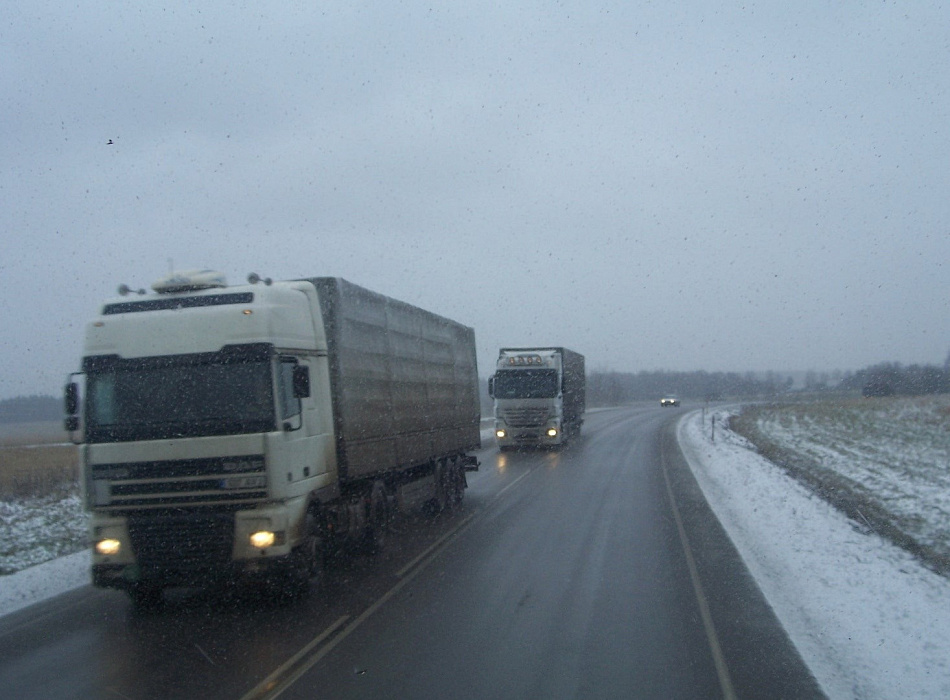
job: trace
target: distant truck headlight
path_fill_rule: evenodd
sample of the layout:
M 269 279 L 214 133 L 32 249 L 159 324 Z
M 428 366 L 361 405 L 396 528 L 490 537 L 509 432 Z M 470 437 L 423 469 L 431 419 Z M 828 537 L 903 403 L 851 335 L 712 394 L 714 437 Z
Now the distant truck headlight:
M 548 437 L 556 437 L 558 433 L 557 429 L 552 427 L 547 429 L 547 433 L 546 433 Z
M 106 538 L 96 542 L 95 546 L 95 550 L 97 554 L 105 556 L 114 556 L 118 554 L 121 548 L 121 544 L 119 540 L 110 538 Z
M 507 432 L 503 429 L 499 429 L 495 431 L 495 434 L 497 438 L 502 438 L 506 437 Z

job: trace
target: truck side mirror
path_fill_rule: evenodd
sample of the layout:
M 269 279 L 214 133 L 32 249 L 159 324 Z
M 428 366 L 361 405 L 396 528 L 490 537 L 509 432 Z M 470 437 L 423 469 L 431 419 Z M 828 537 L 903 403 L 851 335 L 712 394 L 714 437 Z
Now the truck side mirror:
M 72 382 L 66 385 L 65 390 L 64 404 L 66 416 L 74 417 L 78 412 L 78 401 L 79 397 L 78 390 L 78 383 Z
M 311 394 L 309 368 L 301 365 L 296 365 L 293 369 L 292 381 L 294 398 L 300 399 L 309 397 Z
M 490 397 L 494 399 L 494 382 L 495 376 L 493 375 L 488 378 L 488 392 Z

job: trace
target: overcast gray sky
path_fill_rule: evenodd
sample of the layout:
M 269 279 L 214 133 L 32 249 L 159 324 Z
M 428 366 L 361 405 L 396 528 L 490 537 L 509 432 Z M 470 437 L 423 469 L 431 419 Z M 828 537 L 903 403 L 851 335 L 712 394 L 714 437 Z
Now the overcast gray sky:
M 488 374 L 499 345 L 561 344 L 579 350 L 593 369 L 748 370 L 856 369 L 879 361 L 942 363 L 950 346 L 950 9 L 925 2 L 567 3 L 225 3 L 55 2 L 10 0 L 0 5 L 0 169 L 2 308 L 0 398 L 26 393 L 58 393 L 67 373 L 79 365 L 84 324 L 121 282 L 145 287 L 174 266 L 219 268 L 236 284 L 252 270 L 277 279 L 337 275 L 475 327 L 482 374 Z

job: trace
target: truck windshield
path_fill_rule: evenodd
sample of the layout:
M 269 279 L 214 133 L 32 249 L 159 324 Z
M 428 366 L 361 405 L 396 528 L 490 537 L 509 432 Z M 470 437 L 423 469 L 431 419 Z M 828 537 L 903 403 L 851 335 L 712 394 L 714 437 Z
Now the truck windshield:
M 274 430 L 276 425 L 270 362 L 255 360 L 242 362 L 158 363 L 120 363 L 87 373 L 85 418 L 87 442 L 109 442 L 262 432 Z
M 558 393 L 558 374 L 556 369 L 521 369 L 517 370 L 501 370 L 496 373 L 494 383 L 494 392 L 495 398 L 503 399 L 524 398 L 555 398 Z

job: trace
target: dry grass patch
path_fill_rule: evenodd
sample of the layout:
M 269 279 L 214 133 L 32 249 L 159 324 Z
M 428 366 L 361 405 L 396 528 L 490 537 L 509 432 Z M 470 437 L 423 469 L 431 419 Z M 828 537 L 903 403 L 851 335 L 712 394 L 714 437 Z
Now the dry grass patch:
M 78 461 L 77 448 L 72 445 L 45 445 L 32 447 L 0 447 L 0 500 L 16 498 L 45 496 L 73 488 L 78 481 Z

